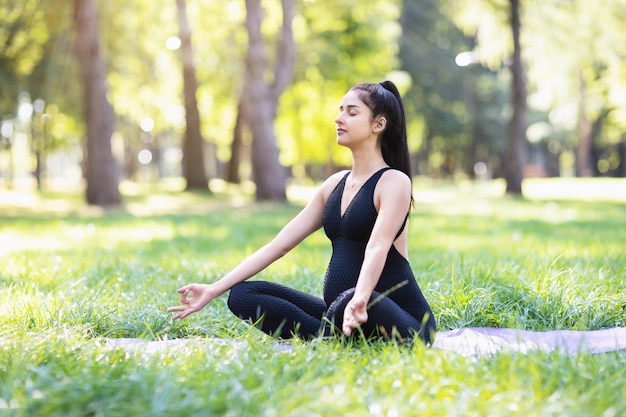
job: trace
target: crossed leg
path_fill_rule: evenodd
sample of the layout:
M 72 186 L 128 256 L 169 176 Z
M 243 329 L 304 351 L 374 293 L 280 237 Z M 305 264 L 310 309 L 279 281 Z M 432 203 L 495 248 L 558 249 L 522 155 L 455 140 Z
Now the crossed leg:
M 228 306 L 234 314 L 243 319 L 252 321 L 265 333 L 283 338 L 301 337 L 305 339 L 312 339 L 322 335 L 340 334 L 344 310 L 354 293 L 354 288 L 344 291 L 327 307 L 322 299 L 280 284 L 262 281 L 252 281 L 238 284 L 231 289 L 228 301 Z M 435 329 L 433 317 L 426 317 L 423 323 L 403 309 L 390 298 L 377 292 L 373 292 L 368 309 L 368 321 L 362 324 L 357 335 L 361 333 L 367 338 L 401 339 L 410 339 L 416 335 L 427 344 L 432 343 L 431 336 Z
M 228 301 L 228 306 L 233 313 L 244 320 L 250 320 L 258 326 L 265 333 L 283 338 L 290 338 L 297 336 L 307 339 L 312 339 L 320 335 L 322 329 L 323 317 L 326 311 L 327 307 L 322 299 L 300 291 L 276 283 L 261 281 L 251 281 L 238 284 L 231 289 Z

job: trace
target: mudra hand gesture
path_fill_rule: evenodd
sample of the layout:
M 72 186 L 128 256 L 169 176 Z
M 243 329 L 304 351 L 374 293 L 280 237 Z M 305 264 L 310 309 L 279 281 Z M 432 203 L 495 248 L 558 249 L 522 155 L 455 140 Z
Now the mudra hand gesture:
M 182 319 L 202 309 L 216 297 L 212 290 L 211 285 L 203 284 L 189 284 L 178 289 L 177 292 L 181 294 L 180 302 L 182 305 L 168 308 L 166 312 L 177 312 L 177 314 L 172 318 L 173 320 Z
M 342 329 L 343 333 L 347 336 L 350 336 L 353 330 L 357 328 L 362 324 L 366 322 L 368 318 L 367 309 L 367 300 L 363 299 L 357 299 L 353 298 L 346 306 L 344 313 Z

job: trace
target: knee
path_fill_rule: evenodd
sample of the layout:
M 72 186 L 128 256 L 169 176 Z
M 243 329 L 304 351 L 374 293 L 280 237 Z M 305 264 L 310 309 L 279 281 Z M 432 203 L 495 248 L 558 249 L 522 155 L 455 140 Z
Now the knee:
M 229 293 L 227 304 L 230 310 L 238 316 L 246 306 L 250 304 L 251 295 L 253 291 L 249 282 L 243 282 L 239 283 L 232 287 Z

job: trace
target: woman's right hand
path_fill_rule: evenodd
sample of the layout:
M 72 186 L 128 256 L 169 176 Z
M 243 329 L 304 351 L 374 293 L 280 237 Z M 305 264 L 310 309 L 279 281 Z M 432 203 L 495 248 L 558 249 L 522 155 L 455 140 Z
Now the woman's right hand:
M 181 305 L 168 308 L 166 312 L 176 312 L 177 314 L 173 316 L 172 320 L 182 319 L 200 310 L 213 300 L 217 295 L 210 284 L 190 284 L 180 288 L 176 291 L 181 295 L 180 301 Z M 188 297 L 191 293 L 192 297 Z

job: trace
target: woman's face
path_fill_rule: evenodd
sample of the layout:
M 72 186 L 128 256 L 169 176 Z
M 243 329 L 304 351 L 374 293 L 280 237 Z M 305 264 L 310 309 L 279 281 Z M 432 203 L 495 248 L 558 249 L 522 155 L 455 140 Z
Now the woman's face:
M 336 126 L 337 143 L 344 146 L 354 145 L 371 138 L 374 133 L 374 128 L 375 124 L 372 119 L 372 114 L 371 110 L 364 102 L 360 100 L 356 91 L 351 90 L 344 96 L 339 108 L 339 114 L 335 120 Z

